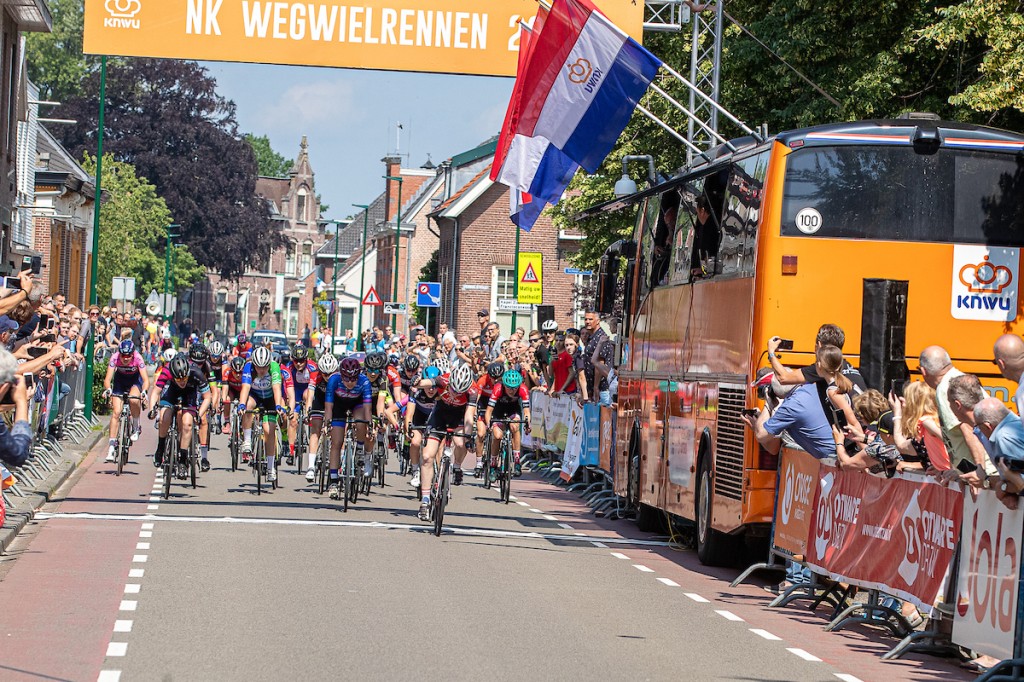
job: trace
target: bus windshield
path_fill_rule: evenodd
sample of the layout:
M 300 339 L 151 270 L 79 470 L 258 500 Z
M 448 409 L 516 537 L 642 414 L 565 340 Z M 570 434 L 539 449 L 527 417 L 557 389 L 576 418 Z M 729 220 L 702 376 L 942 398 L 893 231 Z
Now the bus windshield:
M 1000 245 L 1020 245 L 1024 240 L 1024 155 L 963 149 L 942 148 L 935 154 L 918 154 L 909 146 L 852 146 L 810 147 L 794 151 L 787 157 L 781 234 L 785 236 Z

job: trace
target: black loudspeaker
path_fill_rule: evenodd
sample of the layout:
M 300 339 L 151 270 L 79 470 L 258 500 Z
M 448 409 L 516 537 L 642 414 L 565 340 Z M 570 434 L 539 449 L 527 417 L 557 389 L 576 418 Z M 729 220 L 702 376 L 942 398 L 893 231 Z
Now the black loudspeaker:
M 879 389 L 885 396 L 893 389 L 901 393 L 902 385 L 909 379 L 909 371 L 906 364 L 906 328 L 909 282 L 904 280 L 864 279 L 863 284 L 863 305 L 860 356 L 860 371 L 869 387 Z
M 537 327 L 538 329 L 542 328 L 543 323 L 549 320 L 554 320 L 555 318 L 554 305 L 537 305 Z

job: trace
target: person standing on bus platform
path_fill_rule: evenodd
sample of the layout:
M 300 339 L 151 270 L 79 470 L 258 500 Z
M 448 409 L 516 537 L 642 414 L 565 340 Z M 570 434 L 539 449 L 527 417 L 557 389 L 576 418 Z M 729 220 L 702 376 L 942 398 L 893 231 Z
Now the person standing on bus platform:
M 712 214 L 709 201 L 706 195 L 702 195 L 697 199 L 696 214 L 697 219 L 694 225 L 693 245 L 691 257 L 691 275 L 693 279 L 714 276 L 716 267 L 718 251 L 721 237 L 716 218 Z
M 675 233 L 680 198 L 678 192 L 667 192 L 663 198 L 658 221 L 655 229 L 651 271 L 651 287 L 661 285 L 668 272 L 671 256 L 671 251 Z
M 999 368 L 1001 375 L 1006 379 L 1017 384 L 1017 388 L 1013 399 L 1018 415 L 1024 414 L 1024 366 L 1024 339 L 1015 334 L 1004 334 L 997 339 L 994 345 L 994 362 Z

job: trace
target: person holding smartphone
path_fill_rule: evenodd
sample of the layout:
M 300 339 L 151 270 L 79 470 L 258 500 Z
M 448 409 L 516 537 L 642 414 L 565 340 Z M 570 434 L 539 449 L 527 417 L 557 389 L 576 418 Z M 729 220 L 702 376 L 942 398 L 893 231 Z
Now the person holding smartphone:
M 1022 490 L 1021 472 L 1024 472 L 1024 424 L 1019 417 L 1011 412 L 999 398 L 987 397 L 979 402 L 973 409 L 974 420 L 977 427 L 987 438 L 991 447 L 990 455 L 999 472 L 1001 480 L 998 489 L 1001 501 L 1011 509 L 1016 508 L 1015 500 L 1011 503 L 1006 495 L 1019 495 Z
M 25 463 L 30 456 L 32 436 L 31 427 L 28 421 L 28 392 L 25 379 L 17 373 L 19 369 L 18 362 L 14 355 L 4 349 L 0 349 L 0 399 L 9 398 L 14 410 L 14 424 L 9 430 L 5 420 L 0 420 L 0 461 L 10 466 L 19 466 Z
M 776 376 L 782 385 L 793 385 L 818 382 L 822 378 L 814 364 L 794 369 L 784 366 L 779 359 L 778 350 L 793 350 L 793 341 L 774 336 L 767 341 L 767 355 Z M 820 326 L 815 339 L 814 352 L 823 346 L 832 345 L 842 350 L 845 343 L 845 332 L 836 325 L 827 323 Z M 844 359 L 840 371 L 853 385 L 851 393 L 856 396 L 868 389 L 867 385 L 859 370 Z

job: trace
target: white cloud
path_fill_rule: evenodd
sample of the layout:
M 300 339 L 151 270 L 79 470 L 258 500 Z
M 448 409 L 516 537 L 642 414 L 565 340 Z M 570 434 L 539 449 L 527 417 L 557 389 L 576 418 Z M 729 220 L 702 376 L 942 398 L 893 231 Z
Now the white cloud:
M 363 119 L 363 112 L 353 105 L 357 90 L 349 82 L 340 79 L 296 84 L 289 87 L 278 96 L 268 100 L 251 116 L 257 129 L 275 132 L 283 129 L 288 131 L 311 130 L 328 124 L 332 127 L 355 124 Z

